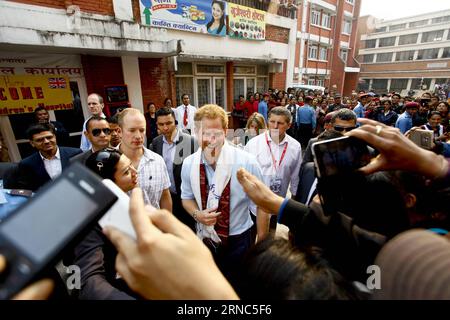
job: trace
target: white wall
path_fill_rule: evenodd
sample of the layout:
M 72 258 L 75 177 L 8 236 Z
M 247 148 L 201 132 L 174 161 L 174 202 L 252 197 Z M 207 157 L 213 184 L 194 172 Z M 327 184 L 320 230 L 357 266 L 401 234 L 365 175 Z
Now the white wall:
M 141 110 L 143 113 L 143 99 L 141 85 L 140 77 L 139 64 L 138 57 L 134 56 L 123 56 L 121 57 L 124 80 L 127 85 L 130 103 L 132 107 Z

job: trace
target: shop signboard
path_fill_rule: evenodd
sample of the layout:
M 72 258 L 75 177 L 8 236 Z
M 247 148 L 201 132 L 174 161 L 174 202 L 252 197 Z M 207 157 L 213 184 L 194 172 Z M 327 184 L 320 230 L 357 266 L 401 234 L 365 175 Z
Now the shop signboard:
M 224 37 L 227 31 L 226 21 L 227 5 L 225 1 L 212 0 L 140 0 L 141 23 L 149 26 L 179 30 L 198 33 L 201 33 Z
M 232 3 L 228 3 L 228 18 L 229 22 L 228 27 L 228 35 L 232 38 L 252 40 L 265 40 L 266 30 L 265 31 L 266 21 L 265 23 L 266 12 L 248 7 Z
M 33 112 L 36 107 L 42 106 L 49 110 L 64 110 L 73 108 L 73 98 L 70 88 L 69 77 L 57 74 L 55 75 L 0 75 L 0 115 L 20 114 Z

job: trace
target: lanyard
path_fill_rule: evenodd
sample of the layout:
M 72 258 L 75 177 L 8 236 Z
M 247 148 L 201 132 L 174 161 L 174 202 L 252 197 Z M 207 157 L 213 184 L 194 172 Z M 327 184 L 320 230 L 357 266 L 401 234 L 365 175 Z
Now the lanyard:
M 276 173 L 277 169 L 277 165 L 276 164 L 277 162 L 271 148 L 267 133 L 266 134 L 266 141 L 272 158 L 273 164 Z M 285 156 L 287 150 L 288 144 L 288 142 L 286 142 L 285 146 L 279 161 L 278 170 L 281 166 L 281 164 Z

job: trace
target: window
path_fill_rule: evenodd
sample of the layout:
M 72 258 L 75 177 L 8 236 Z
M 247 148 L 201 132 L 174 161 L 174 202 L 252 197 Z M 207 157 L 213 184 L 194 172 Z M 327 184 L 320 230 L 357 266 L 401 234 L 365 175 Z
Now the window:
M 432 78 L 425 79 L 423 78 L 419 79 L 417 78 L 412 80 L 411 89 L 414 90 L 428 90 L 430 87 Z
M 324 79 L 320 79 L 316 80 L 316 85 L 319 86 L 324 86 Z
M 450 47 L 447 47 L 446 49 L 445 47 L 443 53 L 442 58 L 450 58 Z
M 381 47 L 394 46 L 396 37 L 388 37 L 386 38 L 381 38 L 379 41 L 379 47 Z
M 340 49 L 340 50 L 339 54 L 342 60 L 346 63 L 348 58 L 348 49 Z
M 311 18 L 311 24 L 314 25 L 320 26 L 320 15 L 321 15 L 319 11 L 313 10 L 312 9 Z
M 448 35 L 447 40 L 450 40 L 450 28 L 448 31 Z
M 387 84 L 388 80 L 386 79 L 373 79 L 372 84 L 372 89 L 376 91 L 376 92 L 378 91 L 383 92 L 387 92 Z
M 233 71 L 234 69 L 234 74 L 238 74 L 245 75 L 252 74 L 252 75 L 256 73 L 256 69 L 255 66 L 234 66 Z
M 192 63 L 180 62 L 178 62 L 177 67 L 176 75 L 192 75 L 193 73 Z
M 432 20 L 432 24 L 441 23 L 450 21 L 450 16 L 444 16 L 442 17 L 433 18 Z
M 318 57 L 318 47 L 316 46 L 312 46 L 310 45 L 309 47 L 308 58 L 313 59 L 317 59 Z
M 327 48 L 324 47 L 320 47 L 319 50 L 319 60 L 327 60 Z
M 268 77 L 258 77 L 257 80 L 257 92 L 258 92 L 262 93 L 267 92 L 268 88 Z
M 363 63 L 373 63 L 374 55 L 375 54 L 366 54 L 368 55 L 363 55 L 362 58 Z
M 374 40 L 365 40 L 365 48 L 375 48 L 376 46 L 376 39 L 372 39 Z
M 377 54 L 377 57 L 376 62 L 390 62 L 392 61 L 393 53 L 391 52 L 389 53 L 381 53 Z
M 392 79 L 389 91 L 401 92 L 402 90 L 406 90 L 407 88 L 408 83 L 408 79 Z
M 202 64 L 198 64 L 196 65 L 197 71 L 197 73 L 210 74 L 224 74 L 225 72 L 225 67 L 222 65 L 212 65 Z
M 395 61 L 411 61 L 414 59 L 414 55 L 415 51 L 413 50 L 409 50 L 411 51 L 406 51 L 398 52 L 396 53 L 396 57 Z
M 410 23 L 409 27 L 411 28 L 416 27 L 423 26 L 428 24 L 428 20 L 426 19 L 427 20 L 423 20 L 412 22 Z
M 177 102 L 176 100 L 177 106 L 181 105 L 182 101 L 181 100 L 181 95 L 187 93 L 190 97 L 192 102 L 196 100 L 194 100 L 193 77 L 176 77 L 176 96 Z
M 268 75 L 268 65 L 257 65 L 257 75 L 266 76 Z
M 309 78 L 308 81 L 308 85 L 315 85 L 316 83 L 315 79 L 311 78 Z
M 380 28 L 376 28 L 375 32 L 385 32 L 387 29 L 387 27 L 378 27 Z
M 419 50 L 417 60 L 436 59 L 437 59 L 439 51 L 439 48 L 434 48 L 436 49 L 431 49 Z
M 443 37 L 444 31 L 445 30 L 441 30 L 437 31 L 432 31 L 423 33 L 421 42 L 423 43 L 437 41 L 441 41 Z
M 412 44 L 418 43 L 417 42 L 418 37 L 418 33 L 414 34 L 412 34 L 400 36 L 399 39 L 399 45 Z
M 361 79 L 360 77 L 358 84 L 357 90 L 359 91 L 363 90 L 364 91 L 368 91 L 369 89 L 370 79 Z
M 399 24 L 390 26 L 389 31 L 394 31 L 401 30 L 406 28 L 406 23 L 402 23 L 404 24 Z
M 323 13 L 322 16 L 322 26 L 326 28 L 331 28 L 331 18 L 330 14 L 326 13 Z
M 346 0 L 347 3 L 354 5 L 354 0 Z
M 343 22 L 343 26 L 342 33 L 347 34 L 351 34 L 352 24 L 352 22 L 347 20 L 344 20 Z

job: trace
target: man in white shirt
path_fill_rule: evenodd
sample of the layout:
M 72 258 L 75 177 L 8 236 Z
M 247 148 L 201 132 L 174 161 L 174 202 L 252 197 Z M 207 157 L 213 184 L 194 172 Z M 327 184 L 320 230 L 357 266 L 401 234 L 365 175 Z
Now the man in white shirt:
M 71 157 L 81 153 L 81 149 L 66 147 L 58 147 L 53 125 L 49 124 L 36 124 L 29 127 L 27 131 L 27 136 L 30 140 L 30 144 L 38 151 L 21 161 L 18 166 L 18 176 L 15 188 L 36 191 L 45 184 L 59 176 L 64 169 L 69 166 L 69 160 Z
M 190 104 L 190 99 L 188 94 L 183 94 L 182 97 L 182 105 L 178 106 L 175 113 L 176 115 L 177 125 L 178 129 L 182 130 L 186 129 L 191 133 L 194 128 L 195 124 L 194 121 L 194 117 L 195 113 L 198 109 Z
M 146 121 L 144 116 L 139 110 L 131 108 L 127 108 L 119 114 L 118 121 L 122 138 L 121 142 L 117 148 L 131 160 L 134 167 L 138 172 L 138 183 L 143 192 L 144 202 L 158 208 L 165 209 L 172 212 L 172 201 L 169 189 L 170 185 L 170 181 L 166 165 L 162 157 L 154 152 L 144 147 L 146 132 Z
M 292 196 L 296 196 L 299 179 L 299 172 L 302 160 L 301 144 L 298 141 L 286 133 L 292 123 L 292 114 L 284 107 L 275 107 L 269 112 L 268 121 L 269 130 L 249 141 L 244 149 L 251 154 L 255 155 L 262 171 L 263 177 L 263 182 L 275 193 L 282 197 L 286 196 L 289 185 L 290 183 Z M 252 209 L 252 213 L 256 212 Z
M 88 97 L 87 101 L 89 110 L 91 114 L 91 116 L 87 119 L 86 120 L 83 125 L 83 132 L 87 131 L 86 130 L 86 125 L 88 120 L 93 116 L 99 116 L 103 118 L 107 118 L 106 117 L 102 111 L 104 107 L 103 99 L 100 95 L 96 93 L 91 93 Z M 87 137 L 83 134 L 81 138 L 80 149 L 84 152 L 89 150 L 93 147 Z

